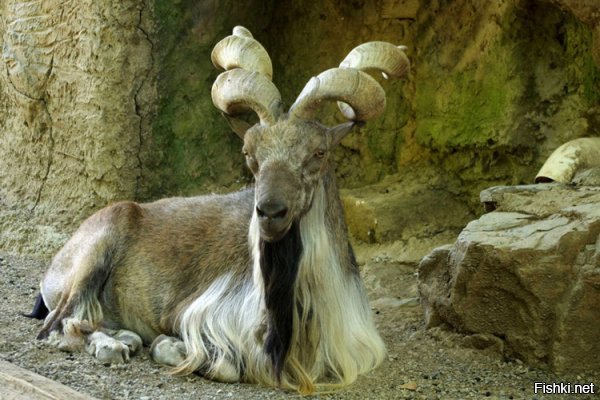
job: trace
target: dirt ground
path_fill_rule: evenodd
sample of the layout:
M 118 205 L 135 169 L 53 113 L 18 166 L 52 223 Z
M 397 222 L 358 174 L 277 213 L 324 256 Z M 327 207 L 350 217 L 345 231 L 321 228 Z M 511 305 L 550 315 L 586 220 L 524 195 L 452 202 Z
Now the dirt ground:
M 426 330 L 416 292 L 416 273 L 414 265 L 403 265 L 390 258 L 373 257 L 364 261 L 363 269 L 379 328 L 388 348 L 388 358 L 378 369 L 360 378 L 351 386 L 338 392 L 311 396 L 316 399 L 532 399 L 558 398 L 554 395 L 534 394 L 534 382 L 600 383 L 600 375 L 558 376 L 551 373 L 527 367 L 517 360 L 507 360 L 498 349 L 497 343 L 478 343 L 474 349 L 473 342 L 460 335 L 438 329 Z M 128 364 L 108 367 L 99 363 L 89 355 L 64 353 L 34 338 L 42 323 L 20 316 L 21 312 L 30 311 L 45 264 L 32 258 L 0 253 L 0 358 L 100 399 L 260 399 L 277 399 L 300 398 L 298 394 L 246 384 L 220 384 L 206 380 L 199 376 L 177 377 L 168 375 L 167 370 L 151 361 L 147 349 L 132 358 Z M 560 398 L 593 398 L 585 395 L 569 395 Z M 358 248 L 358 257 L 374 252 Z

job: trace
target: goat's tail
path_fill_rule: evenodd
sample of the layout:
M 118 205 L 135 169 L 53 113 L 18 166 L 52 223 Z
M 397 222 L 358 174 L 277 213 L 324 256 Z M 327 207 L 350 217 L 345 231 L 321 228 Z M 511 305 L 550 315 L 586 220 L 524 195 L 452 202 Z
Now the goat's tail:
M 45 319 L 49 313 L 49 310 L 46 305 L 40 292 L 39 294 L 38 292 L 33 309 L 29 314 L 22 313 L 23 316 L 30 318 L 41 320 Z

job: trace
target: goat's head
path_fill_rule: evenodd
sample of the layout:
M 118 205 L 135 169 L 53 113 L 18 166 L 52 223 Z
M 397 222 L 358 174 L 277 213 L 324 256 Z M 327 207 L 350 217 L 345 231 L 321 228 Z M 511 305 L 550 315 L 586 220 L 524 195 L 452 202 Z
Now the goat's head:
M 408 73 L 409 64 L 402 47 L 383 42 L 368 42 L 352 50 L 338 68 L 333 68 L 323 72 L 309 81 L 287 113 L 283 111 L 281 97 L 275 85 L 271 82 L 272 68 L 270 59 L 266 51 L 245 28 L 235 27 L 232 35 L 217 43 L 212 54 L 213 65 L 226 70 L 217 77 L 212 89 L 213 103 L 224 113 L 232 128 L 244 141 L 243 151 L 248 165 L 256 180 L 255 205 L 262 239 L 269 242 L 276 242 L 285 235 L 294 222 L 310 209 L 314 193 L 318 183 L 328 169 L 328 161 L 331 149 L 349 132 L 356 122 L 361 122 L 380 115 L 385 107 L 385 94 L 378 82 L 364 71 L 373 70 L 382 72 L 383 76 L 401 77 Z M 350 122 L 330 128 L 312 120 L 324 100 L 336 100 L 341 112 Z M 249 110 L 255 111 L 260 121 L 252 126 L 234 116 Z

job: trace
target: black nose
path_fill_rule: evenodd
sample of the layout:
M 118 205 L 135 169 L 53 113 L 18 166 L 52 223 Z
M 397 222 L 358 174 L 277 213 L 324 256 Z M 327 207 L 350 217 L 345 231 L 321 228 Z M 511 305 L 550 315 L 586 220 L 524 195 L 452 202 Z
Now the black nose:
M 261 218 L 275 219 L 279 219 L 283 218 L 287 215 L 288 209 L 284 203 L 275 201 L 266 200 L 258 203 L 256 207 L 257 215 Z

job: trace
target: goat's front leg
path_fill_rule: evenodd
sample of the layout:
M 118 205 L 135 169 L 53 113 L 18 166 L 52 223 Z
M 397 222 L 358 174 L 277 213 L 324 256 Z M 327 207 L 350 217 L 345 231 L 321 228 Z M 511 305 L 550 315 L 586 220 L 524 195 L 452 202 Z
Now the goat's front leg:
M 153 360 L 158 363 L 174 367 L 180 366 L 179 365 L 184 362 L 186 355 L 186 350 L 184 342 L 176 338 L 161 334 L 153 342 L 150 351 Z
M 60 350 L 68 352 L 85 351 L 96 358 L 101 362 L 105 364 L 118 364 L 128 362 L 131 356 L 135 355 L 142 347 L 143 343 L 141 337 L 134 332 L 126 330 L 99 330 L 82 334 L 68 334 L 75 329 L 82 329 L 79 321 L 67 318 L 63 322 L 66 334 L 60 334 L 56 331 L 52 332 L 49 337 L 49 343 L 54 345 Z M 76 323 L 77 327 L 72 326 Z
M 100 331 L 96 331 L 88 337 L 89 341 L 85 348 L 87 353 L 96 357 L 101 362 L 105 364 L 121 364 L 129 361 L 130 356 L 128 347 L 117 340 Z
M 142 346 L 142 339 L 136 333 L 125 330 L 121 330 L 112 336 L 102 331 L 97 331 L 91 334 L 87 337 L 85 351 L 94 356 L 101 362 L 108 364 L 117 364 L 129 361 L 130 356 L 134 355 Z
M 154 361 L 158 363 L 174 367 L 180 367 L 184 363 L 186 358 L 186 347 L 183 341 L 177 338 L 164 335 L 160 335 L 152 343 L 150 352 Z M 240 371 L 233 365 L 235 364 L 226 358 L 220 358 L 215 361 L 210 360 L 206 354 L 200 354 L 200 366 L 197 371 L 204 376 L 210 379 L 222 382 L 236 382 L 240 381 L 241 377 Z

